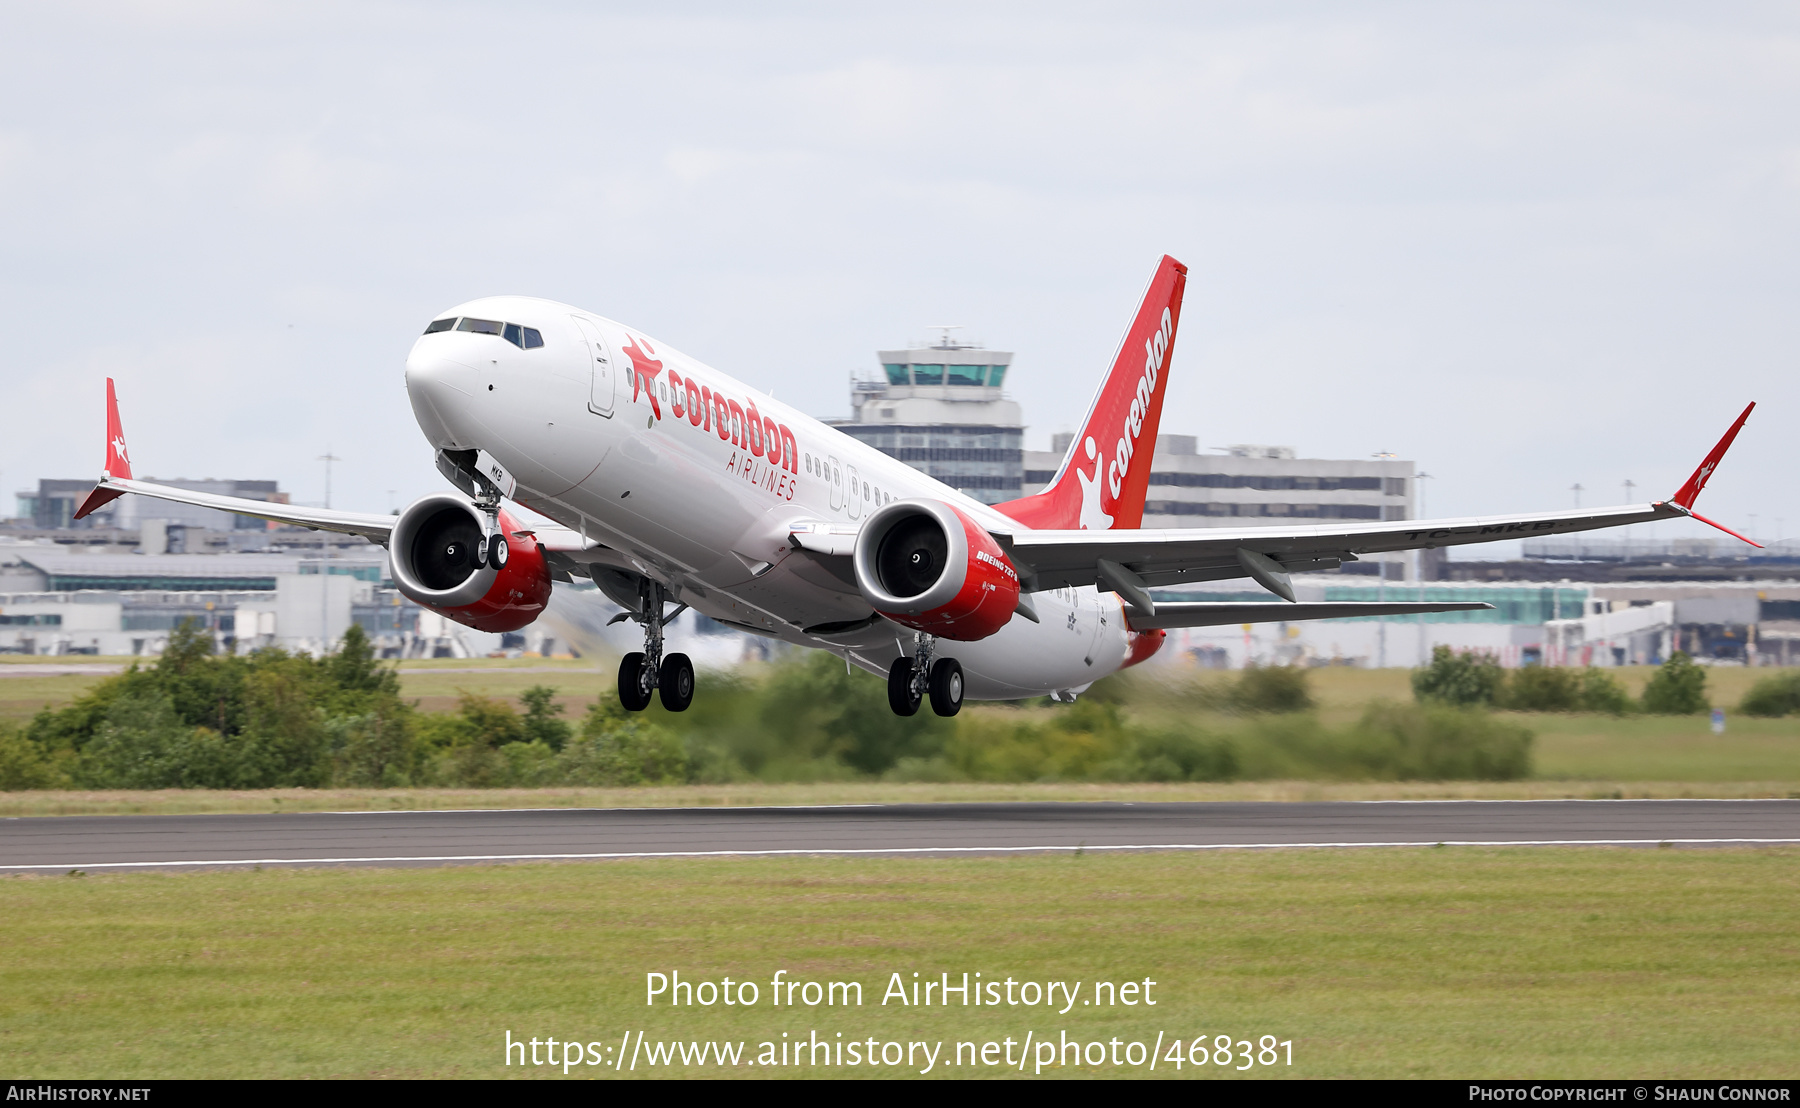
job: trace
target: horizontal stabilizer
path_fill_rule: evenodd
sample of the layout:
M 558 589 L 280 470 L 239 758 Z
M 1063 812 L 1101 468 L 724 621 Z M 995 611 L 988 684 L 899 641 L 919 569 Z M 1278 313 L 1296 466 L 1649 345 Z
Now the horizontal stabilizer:
M 1128 622 L 1133 630 L 1165 629 L 1322 619 L 1410 615 L 1446 612 L 1488 610 L 1494 606 L 1486 603 L 1372 602 L 1274 603 L 1270 602 L 1157 602 L 1155 616 L 1143 617 L 1128 614 Z

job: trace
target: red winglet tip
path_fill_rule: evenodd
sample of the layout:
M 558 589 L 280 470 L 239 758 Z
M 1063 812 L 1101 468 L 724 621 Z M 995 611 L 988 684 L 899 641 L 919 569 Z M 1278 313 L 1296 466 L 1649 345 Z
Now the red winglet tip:
M 1695 471 L 1671 499 L 1673 503 L 1690 510 L 1698 496 L 1756 405 L 1752 401 L 1744 410 Z
M 1719 523 L 1690 510 L 1688 514 L 1691 518 L 1695 519 L 1759 549 L 1766 549 L 1763 545 L 1748 538 Z
M 122 491 L 100 487 L 95 487 L 87 496 L 79 507 L 73 514 L 73 519 L 82 519 L 98 508 L 124 495 Z

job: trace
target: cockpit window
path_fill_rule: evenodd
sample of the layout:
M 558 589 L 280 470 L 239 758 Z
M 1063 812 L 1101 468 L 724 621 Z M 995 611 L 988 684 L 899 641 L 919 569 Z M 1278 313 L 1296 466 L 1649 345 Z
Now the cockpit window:
M 439 333 L 453 329 L 462 332 L 497 335 L 523 349 L 541 348 L 544 344 L 541 332 L 537 329 L 510 323 L 465 317 L 460 319 L 453 317 L 434 321 L 426 329 L 425 334 Z

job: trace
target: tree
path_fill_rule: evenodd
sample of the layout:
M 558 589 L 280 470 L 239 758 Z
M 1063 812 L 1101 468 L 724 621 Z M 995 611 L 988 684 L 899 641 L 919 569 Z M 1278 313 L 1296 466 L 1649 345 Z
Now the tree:
M 1768 677 L 1758 681 L 1744 698 L 1738 710 L 1745 715 L 1763 717 L 1780 717 L 1800 711 L 1800 673 L 1787 673 Z
M 1684 715 L 1706 711 L 1710 707 L 1705 688 L 1706 672 L 1684 652 L 1677 651 L 1657 671 L 1645 688 L 1643 695 L 1644 710 L 1653 714 Z
M 556 690 L 550 686 L 538 685 L 524 690 L 520 695 L 520 700 L 527 707 L 523 722 L 523 731 L 527 741 L 541 742 L 557 752 L 563 750 L 573 731 L 568 722 L 554 718 L 564 711 L 564 706 L 555 702 Z
M 1492 655 L 1469 652 L 1456 653 L 1446 646 L 1435 646 L 1429 665 L 1413 671 L 1412 680 L 1415 698 L 1421 701 L 1435 701 L 1455 706 L 1493 705 L 1503 692 L 1505 675 L 1497 660 Z

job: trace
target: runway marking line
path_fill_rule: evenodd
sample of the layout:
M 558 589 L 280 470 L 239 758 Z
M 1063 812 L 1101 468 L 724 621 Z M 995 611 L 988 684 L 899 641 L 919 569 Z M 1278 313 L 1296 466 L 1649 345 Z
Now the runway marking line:
M 377 815 L 581 812 L 727 811 L 732 812 L 822 810 L 929 806 L 972 805 L 1051 804 L 1062 806 L 1114 804 L 1118 806 L 1248 804 L 1282 805 L 1291 804 L 1427 805 L 1438 804 L 1599 804 L 1704 803 L 1797 803 L 1798 797 L 1681 798 L 1570 798 L 1465 798 L 1283 801 L 1247 800 L 1179 801 L 935 801 L 851 802 L 832 804 L 759 805 L 682 805 L 614 807 L 551 807 L 472 809 L 395 809 L 327 810 L 316 812 L 226 813 L 198 813 L 205 815 Z
M 560 860 L 599 860 L 646 858 L 993 853 L 1058 852 L 1251 850 L 1463 846 L 1651 846 L 1670 845 L 1800 845 L 1800 838 L 1726 838 L 1668 839 L 1465 840 L 1198 844 L 1142 844 L 1128 845 L 920 847 L 618 852 L 485 855 L 243 859 L 233 860 L 174 860 L 123 862 L 68 862 L 49 864 L 0 865 L 0 870 L 47 870 L 172 867 L 212 867 L 262 865 L 299 865 Z

